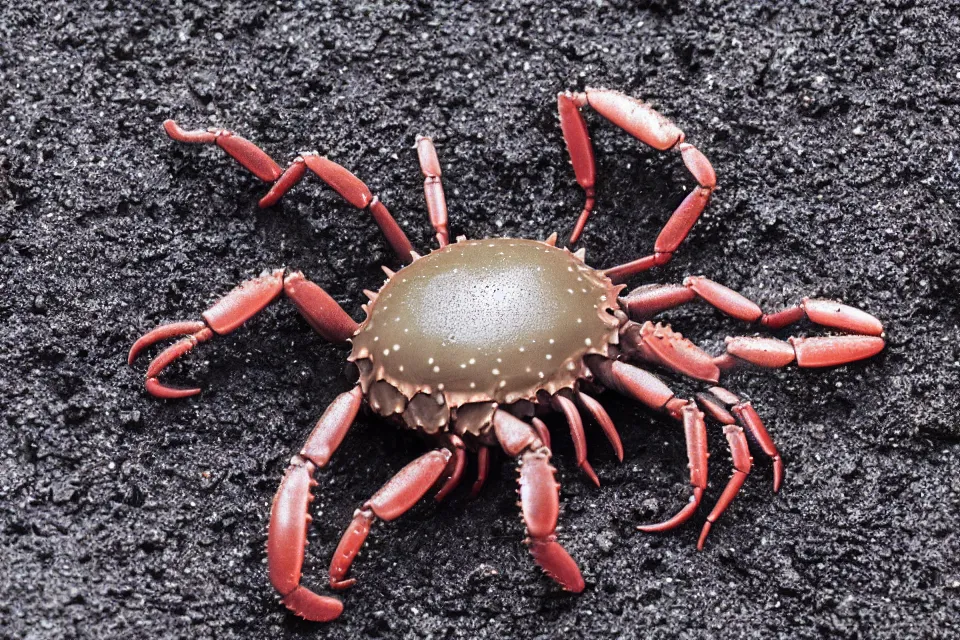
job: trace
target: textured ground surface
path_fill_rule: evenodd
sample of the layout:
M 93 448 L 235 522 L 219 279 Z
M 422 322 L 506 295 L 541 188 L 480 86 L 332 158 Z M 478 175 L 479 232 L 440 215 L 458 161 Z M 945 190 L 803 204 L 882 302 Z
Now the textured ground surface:
M 957 415 L 960 378 L 958 183 L 958 18 L 947 2 L 810 3 L 787 11 L 755 3 L 594 2 L 539 11 L 533 1 L 472 6 L 351 2 L 316 10 L 283 0 L 264 6 L 160 3 L 140 13 L 112 3 L 51 2 L 3 3 L 0 26 L 0 633 L 3 638 L 330 637 L 339 638 L 720 637 L 956 638 L 960 633 L 960 430 Z M 124 355 L 135 337 L 160 322 L 193 318 L 215 298 L 266 267 L 301 267 L 359 318 L 360 288 L 379 285 L 381 262 L 393 263 L 373 223 L 311 180 L 270 211 L 256 209 L 264 187 L 215 150 L 175 146 L 162 135 L 159 122 L 171 115 L 192 126 L 226 125 L 257 141 L 283 163 L 299 148 L 316 148 L 353 169 L 380 193 L 421 250 L 431 246 L 412 140 L 421 131 L 438 139 L 455 233 L 536 237 L 569 229 L 581 203 L 562 145 L 554 104 L 558 89 L 611 86 L 649 99 L 681 125 L 715 165 L 723 187 L 675 261 L 639 283 L 705 273 L 774 309 L 808 294 L 842 298 L 877 314 L 889 327 L 889 349 L 871 362 L 834 370 L 739 374 L 728 384 L 755 400 L 780 445 L 789 470 L 783 493 L 771 495 L 769 464 L 762 462 L 701 553 L 693 549 L 700 520 L 668 536 L 643 535 L 633 528 L 677 509 L 687 498 L 684 448 L 677 428 L 614 397 L 604 398 L 623 432 L 628 461 L 618 466 L 601 437 L 591 432 L 592 458 L 605 486 L 594 491 L 576 471 L 568 439 L 555 435 L 563 493 L 562 538 L 582 567 L 588 586 L 581 598 L 563 596 L 529 561 L 515 507 L 513 463 L 500 459 L 482 499 L 421 506 L 400 521 L 379 528 L 359 561 L 344 617 L 330 626 L 303 624 L 278 606 L 262 566 L 268 506 L 284 466 L 326 404 L 348 385 L 341 375 L 344 351 L 324 344 L 287 305 L 277 305 L 235 334 L 205 346 L 168 377 L 201 382 L 208 391 L 188 401 L 160 402 L 142 392 L 143 363 L 128 369 Z M 640 255 L 691 182 L 676 156 L 661 156 L 588 114 L 598 152 L 600 200 L 583 243 L 593 264 L 606 266 Z M 328 556 L 356 505 L 423 448 L 409 436 L 363 418 L 319 483 L 306 580 L 321 587 Z M 743 327 L 703 309 L 673 315 L 677 327 L 713 348 Z M 714 431 L 711 498 L 729 473 L 721 435 Z

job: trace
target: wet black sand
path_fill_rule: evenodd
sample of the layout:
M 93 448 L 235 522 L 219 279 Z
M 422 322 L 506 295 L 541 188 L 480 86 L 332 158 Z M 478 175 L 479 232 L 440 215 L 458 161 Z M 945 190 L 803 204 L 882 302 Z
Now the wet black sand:
M 119 3 L 26 2 L 0 7 L 0 456 L 0 638 L 239 637 L 534 638 L 726 637 L 948 638 L 960 636 L 960 474 L 957 186 L 960 172 L 956 5 L 947 2 L 809 3 L 789 10 L 767 3 L 595 2 L 537 10 L 537 4 L 344 3 L 315 9 L 284 1 L 262 6 L 160 3 L 138 12 Z M 325 344 L 288 305 L 278 304 L 235 334 L 206 345 L 167 376 L 206 387 L 197 399 L 162 403 L 141 390 L 145 360 L 128 369 L 125 352 L 139 334 L 161 322 L 192 318 L 233 285 L 269 267 L 300 267 L 359 319 L 362 288 L 381 283 L 380 263 L 394 264 L 373 223 L 311 180 L 274 209 L 256 209 L 264 187 L 215 150 L 176 146 L 161 133 L 160 121 L 173 116 L 189 126 L 225 125 L 255 140 L 284 164 L 300 148 L 315 148 L 351 168 L 378 192 L 422 251 L 432 246 L 412 140 L 420 132 L 438 140 L 454 233 L 542 238 L 569 229 L 581 204 L 555 117 L 555 92 L 590 84 L 646 97 L 677 122 L 714 163 L 722 188 L 673 263 L 631 284 L 704 273 L 775 309 L 809 294 L 843 299 L 877 314 L 888 326 L 889 348 L 873 361 L 833 370 L 738 374 L 727 382 L 759 406 L 788 464 L 785 489 L 774 497 L 769 464 L 763 460 L 700 554 L 693 548 L 701 520 L 668 535 L 645 535 L 633 528 L 682 506 L 688 494 L 682 437 L 674 426 L 613 396 L 603 398 L 622 430 L 628 459 L 619 466 L 599 433 L 590 432 L 591 457 L 604 485 L 595 491 L 577 471 L 568 439 L 554 431 L 562 495 L 562 540 L 581 564 L 588 586 L 582 597 L 564 596 L 534 567 L 521 541 L 512 461 L 500 459 L 480 500 L 459 492 L 444 506 L 422 505 L 400 521 L 379 527 L 359 560 L 343 618 L 328 626 L 301 623 L 278 606 L 262 565 L 268 507 L 283 468 L 327 403 L 348 386 L 341 374 L 345 351 Z M 590 263 L 605 267 L 648 252 L 658 228 L 692 183 L 677 157 L 653 153 L 590 114 L 600 173 L 598 211 L 583 240 Z M 327 559 L 355 507 L 423 447 L 408 435 L 363 418 L 320 480 L 305 581 L 322 589 Z M 715 350 L 724 335 L 748 330 L 703 308 L 671 315 L 676 327 Z M 721 434 L 714 430 L 710 498 L 717 498 L 729 468 Z

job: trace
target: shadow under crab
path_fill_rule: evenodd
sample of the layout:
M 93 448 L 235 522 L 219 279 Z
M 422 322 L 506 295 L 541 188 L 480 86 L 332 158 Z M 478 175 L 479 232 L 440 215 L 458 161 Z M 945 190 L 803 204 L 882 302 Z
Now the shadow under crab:
M 678 150 L 698 185 L 665 223 L 649 256 L 602 271 L 585 264 L 584 253 L 556 247 L 556 233 L 545 241 L 499 238 L 450 242 L 439 160 L 429 137 L 417 141 L 428 209 L 439 247 L 421 258 L 383 204 L 348 170 L 314 153 L 301 153 L 285 171 L 254 144 L 225 130 L 185 131 L 169 120 L 164 124 L 169 135 L 180 142 L 215 143 L 261 179 L 275 183 L 260 205 L 271 206 L 311 170 L 357 208 L 369 210 L 405 267 L 395 273 L 385 268 L 388 278 L 379 292 L 368 291 L 367 319 L 358 325 L 326 292 L 299 273 L 279 270 L 244 283 L 202 314 L 203 320 L 162 325 L 139 339 L 130 350 L 131 363 L 141 350 L 166 338 L 186 336 L 158 355 L 147 370 L 146 390 L 161 398 L 179 398 L 201 391 L 163 386 L 158 377 L 165 367 L 200 343 L 234 330 L 284 293 L 316 331 L 332 342 L 353 342 L 350 360 L 358 367 L 358 385 L 334 400 L 288 468 L 272 505 L 267 548 L 270 579 L 288 608 L 309 620 L 332 620 L 343 610 L 339 599 L 318 595 L 300 584 L 314 472 L 327 463 L 342 441 L 365 399 L 373 412 L 433 438 L 438 447 L 409 464 L 358 509 L 330 562 L 329 581 L 334 590 L 349 587 L 355 581 L 346 575 L 375 521 L 399 518 L 438 483 L 441 500 L 461 482 L 468 450 L 479 457 L 478 491 L 488 472 L 490 448 L 497 447 L 520 460 L 520 498 L 528 545 L 536 562 L 563 588 L 577 593 L 585 588 L 578 566 L 556 539 L 560 492 L 551 463 L 550 435 L 540 416 L 551 411 L 563 414 L 575 446 L 578 465 L 599 486 L 587 456 L 581 411 L 598 423 L 622 461 L 623 451 L 615 426 L 592 392 L 611 388 L 681 422 L 687 440 L 692 498 L 674 517 L 640 529 L 660 532 L 680 525 L 695 514 L 707 488 L 707 414 L 722 425 L 733 458 L 733 474 L 705 521 L 698 543 L 701 548 L 712 525 L 736 496 L 752 467 L 747 433 L 773 461 L 775 491 L 782 480 L 783 466 L 777 449 L 752 405 L 717 384 L 723 371 L 740 365 L 822 367 L 868 358 L 884 348 L 882 324 L 869 314 L 837 302 L 805 299 L 796 306 L 769 315 L 742 295 L 704 277 L 692 277 L 677 285 L 646 285 L 620 298 L 625 279 L 668 261 L 698 219 L 717 183 L 711 165 L 678 128 L 641 102 L 609 90 L 558 95 L 561 124 L 577 180 L 586 193 L 586 204 L 570 237 L 575 243 L 589 218 L 594 202 L 593 148 L 580 109 L 587 106 L 657 150 Z M 757 337 L 728 337 L 724 354 L 711 356 L 665 324 L 651 322 L 660 313 L 700 299 L 732 317 L 773 330 L 805 319 L 847 334 L 782 340 Z M 710 387 L 693 398 L 680 398 L 658 377 L 638 365 L 654 367 L 704 382 Z

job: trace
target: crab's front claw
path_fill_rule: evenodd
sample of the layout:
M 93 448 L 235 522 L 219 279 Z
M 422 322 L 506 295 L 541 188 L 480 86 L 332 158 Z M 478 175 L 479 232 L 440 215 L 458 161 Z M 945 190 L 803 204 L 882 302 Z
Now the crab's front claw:
M 212 331 L 203 321 L 189 321 L 166 324 L 156 328 L 138 339 L 131 348 L 128 357 L 128 364 L 132 364 L 142 350 L 163 340 L 178 336 L 186 336 L 159 354 L 151 363 L 147 369 L 145 387 L 147 391 L 156 397 L 170 399 L 188 397 L 201 393 L 199 388 L 186 389 L 164 386 L 158 379 L 159 374 L 170 364 L 191 350 L 196 344 L 209 340 L 213 335 Z

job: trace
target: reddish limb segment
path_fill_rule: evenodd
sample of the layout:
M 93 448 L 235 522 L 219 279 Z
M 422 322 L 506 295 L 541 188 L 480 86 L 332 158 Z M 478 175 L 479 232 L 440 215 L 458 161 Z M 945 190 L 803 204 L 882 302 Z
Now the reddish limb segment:
M 585 585 L 577 564 L 557 541 L 556 530 L 559 513 L 559 485 L 554 478 L 555 470 L 550 464 L 551 453 L 538 434 L 538 430 L 505 411 L 497 410 L 494 414 L 493 423 L 497 438 L 507 455 L 519 456 L 520 464 L 519 491 L 522 514 L 527 530 L 526 543 L 537 564 L 564 589 L 576 593 L 582 592 Z
M 675 528 L 688 520 L 696 511 L 701 501 L 708 482 L 708 457 L 707 436 L 704 418 L 704 414 L 699 411 L 693 402 L 683 401 L 680 410 L 684 430 L 690 474 L 690 483 L 692 487 L 692 495 L 688 504 L 671 518 L 657 524 L 637 526 L 639 530 L 646 532 L 661 532 Z
M 624 452 L 622 443 L 618 432 L 612 420 L 609 415 L 603 407 L 596 399 L 581 392 L 576 395 L 580 405 L 585 408 L 600 426 L 611 445 L 619 461 L 622 462 L 624 457 Z M 545 442 L 549 447 L 549 439 Z
M 743 401 L 734 394 L 721 387 L 713 387 L 706 393 L 697 394 L 697 403 L 716 420 L 726 426 L 737 423 L 746 430 L 747 434 L 759 445 L 764 454 L 771 459 L 774 471 L 773 486 L 774 492 L 778 492 L 782 484 L 784 473 L 784 466 L 778 450 L 773 440 L 753 406 L 749 401 Z
M 728 337 L 726 353 L 714 359 L 714 363 L 724 370 L 744 361 L 760 366 L 774 368 L 786 366 L 796 360 L 799 367 L 823 367 L 844 364 L 873 356 L 884 348 L 883 326 L 874 316 L 845 304 L 828 300 L 804 298 L 799 305 L 773 314 L 767 314 L 755 303 L 736 291 L 703 277 L 687 277 L 681 285 L 650 285 L 638 288 L 621 299 L 630 317 L 636 320 L 642 320 L 700 298 L 720 311 L 737 319 L 775 330 L 780 329 L 805 318 L 819 325 L 859 335 L 802 338 L 792 337 L 787 341 L 769 338 L 751 337 Z
M 297 615 L 309 620 L 325 622 L 338 617 L 343 609 L 342 603 L 334 598 L 318 595 L 300 584 L 308 527 L 312 519 L 309 513 L 309 506 L 313 499 L 311 489 L 317 484 L 313 477 L 316 468 L 325 466 L 345 436 L 357 414 L 362 400 L 362 392 L 358 386 L 351 391 L 338 396 L 319 420 L 299 455 L 294 457 L 286 472 L 273 502 L 268 530 L 267 551 L 269 579 L 282 597 L 283 604 Z
M 552 401 L 552 405 L 554 409 L 563 413 L 568 424 L 575 449 L 578 465 L 587 477 L 599 488 L 600 481 L 587 458 L 587 445 L 581 417 L 573 401 L 564 395 L 554 395 Z
M 463 442 L 458 436 L 449 433 L 448 438 L 448 446 L 451 450 L 453 455 L 451 462 L 452 468 L 442 486 L 435 496 L 435 501 L 440 502 L 446 498 L 459 484 L 462 479 L 466 463 L 466 453 Z
M 444 192 L 441 181 L 441 168 L 432 139 L 428 137 L 418 136 L 416 140 L 416 145 L 421 171 L 425 179 L 424 184 L 424 191 L 429 217 L 436 234 L 437 240 L 441 248 L 449 244 L 448 216 Z
M 639 526 L 640 530 L 651 532 L 665 531 L 676 527 L 688 520 L 695 512 L 699 505 L 707 485 L 708 454 L 706 429 L 703 415 L 691 401 L 676 398 L 671 389 L 651 373 L 623 362 L 596 357 L 588 361 L 588 366 L 602 385 L 641 402 L 652 409 L 666 412 L 683 423 L 687 450 L 692 490 L 692 500 L 677 514 L 658 524 Z
M 220 129 L 211 129 L 207 131 L 187 131 L 182 129 L 171 119 L 164 122 L 164 130 L 175 141 L 190 143 L 215 143 L 261 180 L 274 183 L 270 190 L 260 201 L 260 207 L 268 207 L 277 203 L 283 195 L 301 180 L 309 169 L 356 208 L 369 211 L 391 246 L 402 262 L 410 262 L 412 246 L 405 234 L 387 209 L 362 181 L 345 168 L 313 152 L 300 154 L 286 170 L 282 170 L 272 158 L 254 144 L 228 131 Z
M 308 280 L 298 271 L 285 276 L 283 268 L 268 274 L 246 281 L 225 296 L 202 314 L 203 321 L 180 322 L 159 326 L 135 341 L 128 355 L 128 363 L 132 363 L 142 350 L 158 342 L 177 336 L 186 336 L 158 355 L 150 364 L 146 373 L 146 388 L 152 395 L 162 398 L 183 398 L 201 393 L 199 388 L 184 389 L 165 386 L 157 378 L 167 366 L 190 351 L 199 343 L 209 340 L 215 335 L 227 335 L 258 313 L 283 293 L 291 300 L 306 320 L 318 333 L 331 342 L 346 342 L 358 328 L 357 323 L 322 288 Z
M 716 504 L 708 516 L 701 531 L 697 545 L 698 550 L 702 550 L 707 536 L 713 524 L 733 501 L 739 492 L 751 469 L 752 461 L 749 451 L 747 440 L 741 427 L 734 425 L 724 425 L 724 432 L 730 448 L 733 463 L 733 473 Z
M 558 95 L 558 107 L 562 130 L 577 181 L 586 194 L 586 203 L 576 223 L 570 239 L 571 244 L 578 240 L 593 208 L 595 197 L 595 174 L 593 150 L 588 130 L 579 109 L 588 106 L 608 120 L 646 144 L 659 151 L 674 149 L 680 152 L 685 165 L 698 183 L 698 187 L 687 196 L 662 229 L 655 242 L 654 254 L 605 271 L 607 275 L 616 281 L 622 281 L 653 266 L 665 264 L 683 241 L 703 211 L 716 184 L 715 172 L 706 157 L 692 145 L 685 143 L 683 132 L 651 107 L 640 101 L 615 91 L 588 88 L 582 93 L 566 92 Z
M 374 522 L 378 519 L 390 521 L 404 514 L 416 504 L 439 479 L 448 465 L 453 454 L 446 448 L 425 453 L 402 469 L 354 513 L 354 518 L 343 535 L 331 561 L 329 575 L 331 588 L 339 590 L 348 588 L 355 583 L 355 579 L 344 579 L 367 537 Z
M 478 496 L 488 477 L 490 466 L 490 448 L 482 445 L 477 452 L 477 462 L 478 472 L 477 477 L 471 489 L 471 496 L 475 498 Z

